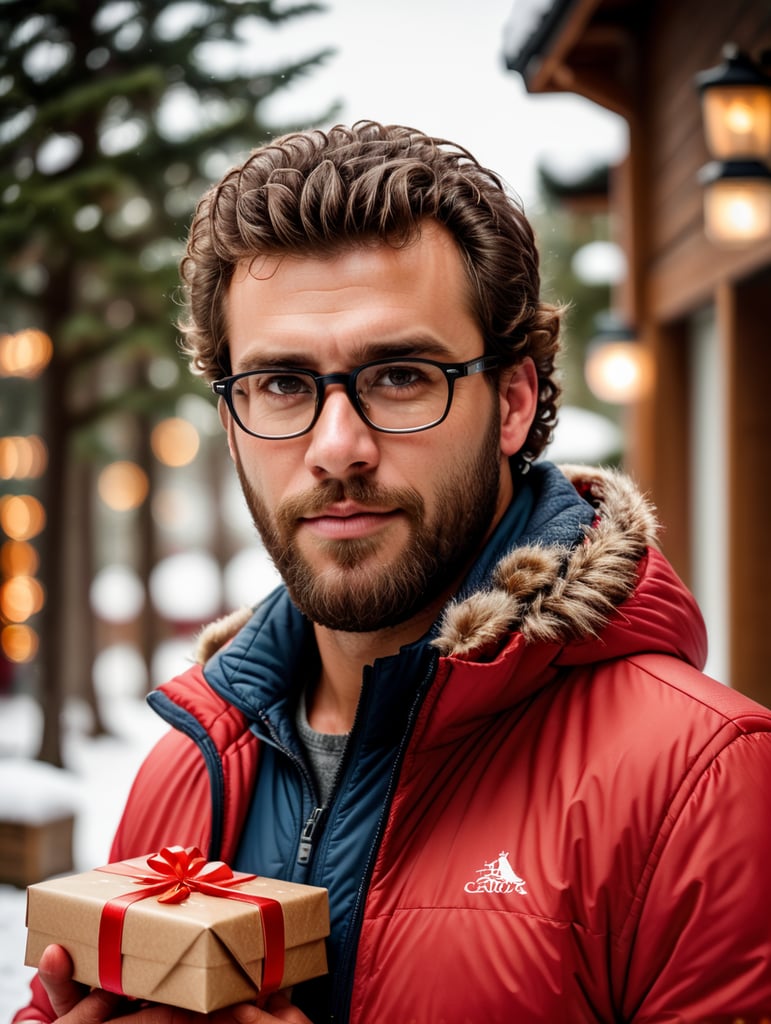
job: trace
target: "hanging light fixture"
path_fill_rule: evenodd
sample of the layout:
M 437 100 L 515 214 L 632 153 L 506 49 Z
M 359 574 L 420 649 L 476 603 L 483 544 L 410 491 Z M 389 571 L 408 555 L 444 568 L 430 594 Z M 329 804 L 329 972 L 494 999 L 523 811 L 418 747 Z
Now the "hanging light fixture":
M 747 243 L 769 237 L 771 232 L 771 128 L 771 55 L 764 54 L 759 65 L 733 43 L 723 48 L 723 64 L 697 74 L 695 81 L 701 96 L 705 137 L 713 162 L 701 169 L 700 180 L 704 188 L 705 230 L 708 236 L 716 243 Z
M 767 166 L 759 161 L 715 161 L 703 167 L 698 178 L 704 187 L 704 202 L 705 232 L 710 239 L 718 244 L 749 243 L 771 237 L 771 172 Z
M 596 317 L 597 330 L 588 345 L 584 369 L 587 384 L 595 397 L 607 403 L 624 405 L 636 402 L 649 393 L 653 377 L 653 370 L 649 353 L 638 341 L 635 331 L 613 314 L 607 312 Z
M 771 158 L 771 77 L 767 71 L 769 55 L 764 53 L 760 66 L 731 42 L 723 48 L 724 63 L 696 75 L 696 85 L 701 94 L 702 110 L 707 145 L 713 157 L 718 160 L 756 160 L 767 161 Z

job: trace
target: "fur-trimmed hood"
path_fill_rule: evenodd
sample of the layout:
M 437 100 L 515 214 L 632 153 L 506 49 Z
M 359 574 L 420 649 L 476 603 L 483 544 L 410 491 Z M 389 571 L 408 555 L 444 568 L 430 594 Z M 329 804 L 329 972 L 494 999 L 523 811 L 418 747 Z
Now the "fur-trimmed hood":
M 527 642 L 558 644 L 600 635 L 617 606 L 630 596 L 637 582 L 639 564 L 649 547 L 655 547 L 658 527 L 654 509 L 627 477 L 618 472 L 578 466 L 560 466 L 561 471 L 596 511 L 595 523 L 585 531 L 585 541 L 571 547 L 534 543 L 516 547 L 498 563 L 490 587 L 447 607 L 435 645 L 445 655 L 468 658 L 481 648 L 497 645 L 512 630 L 520 632 Z
M 658 550 L 657 537 L 659 528 L 654 508 L 626 475 L 614 470 L 572 465 L 559 467 L 581 497 L 595 508 L 595 521 L 584 529 L 585 538 L 577 544 L 527 542 L 512 549 L 499 561 L 487 586 L 447 606 L 432 643 L 442 655 L 463 660 L 488 660 L 513 632 L 520 634 L 526 643 L 576 647 L 581 661 L 590 661 L 598 656 L 594 643 L 602 638 L 602 657 L 620 656 L 642 649 L 672 652 L 700 667 L 706 657 L 706 639 L 703 621 L 694 600 Z M 250 618 L 253 609 L 241 609 L 211 624 L 201 633 L 196 654 L 201 664 L 234 636 Z

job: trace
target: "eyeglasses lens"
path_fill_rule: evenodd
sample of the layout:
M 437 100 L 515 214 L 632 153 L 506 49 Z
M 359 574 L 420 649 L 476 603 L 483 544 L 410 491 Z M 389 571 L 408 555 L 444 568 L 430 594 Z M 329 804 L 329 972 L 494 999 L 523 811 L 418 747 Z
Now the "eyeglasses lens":
M 413 430 L 430 425 L 441 419 L 445 412 L 449 396 L 448 380 L 440 368 L 427 363 L 404 361 L 365 365 L 355 371 L 353 384 L 360 410 L 373 426 L 389 430 Z M 237 418 L 247 430 L 264 437 L 280 437 L 304 432 L 313 423 L 317 408 L 318 384 L 311 373 L 302 371 L 260 370 L 234 380 L 231 391 L 231 402 Z

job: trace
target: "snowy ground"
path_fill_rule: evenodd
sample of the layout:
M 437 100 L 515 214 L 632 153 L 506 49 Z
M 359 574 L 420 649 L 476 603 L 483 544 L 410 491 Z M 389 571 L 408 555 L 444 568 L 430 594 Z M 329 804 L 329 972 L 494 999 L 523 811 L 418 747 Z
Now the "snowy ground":
M 105 701 L 101 707 L 112 736 L 94 739 L 87 736 L 87 713 L 76 705 L 68 709 L 64 749 L 65 771 L 57 772 L 30 760 L 36 751 L 40 733 L 40 717 L 36 704 L 26 697 L 0 697 L 0 811 L 20 799 L 29 813 L 53 800 L 69 801 L 75 808 L 74 867 L 76 871 L 86 870 L 106 862 L 110 841 L 132 779 L 141 758 L 166 727 L 140 699 L 123 693 Z M 28 981 L 33 971 L 23 965 L 26 938 L 25 923 L 25 891 L 0 883 L 0 1024 L 8 1024 L 16 1010 L 27 1002 Z

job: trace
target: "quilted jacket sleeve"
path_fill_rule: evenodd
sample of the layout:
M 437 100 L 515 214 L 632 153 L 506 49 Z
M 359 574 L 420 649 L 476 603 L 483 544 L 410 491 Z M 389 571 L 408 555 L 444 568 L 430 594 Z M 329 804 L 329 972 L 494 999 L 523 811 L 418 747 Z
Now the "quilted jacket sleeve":
M 211 808 L 207 768 L 194 742 L 172 730 L 161 739 L 150 756 L 141 766 L 133 784 L 111 848 L 110 861 L 145 855 L 167 845 L 195 845 L 207 853 L 211 828 Z
M 622 1019 L 637 1024 L 659 1024 L 663 1020 L 693 1024 L 717 1020 L 758 1021 L 771 1013 L 771 807 L 768 784 L 771 777 L 771 731 L 747 731 L 716 750 L 704 750 L 698 769 L 684 781 L 683 790 L 668 810 L 659 842 L 650 855 L 645 888 L 621 938 L 629 968 L 622 1000 Z

